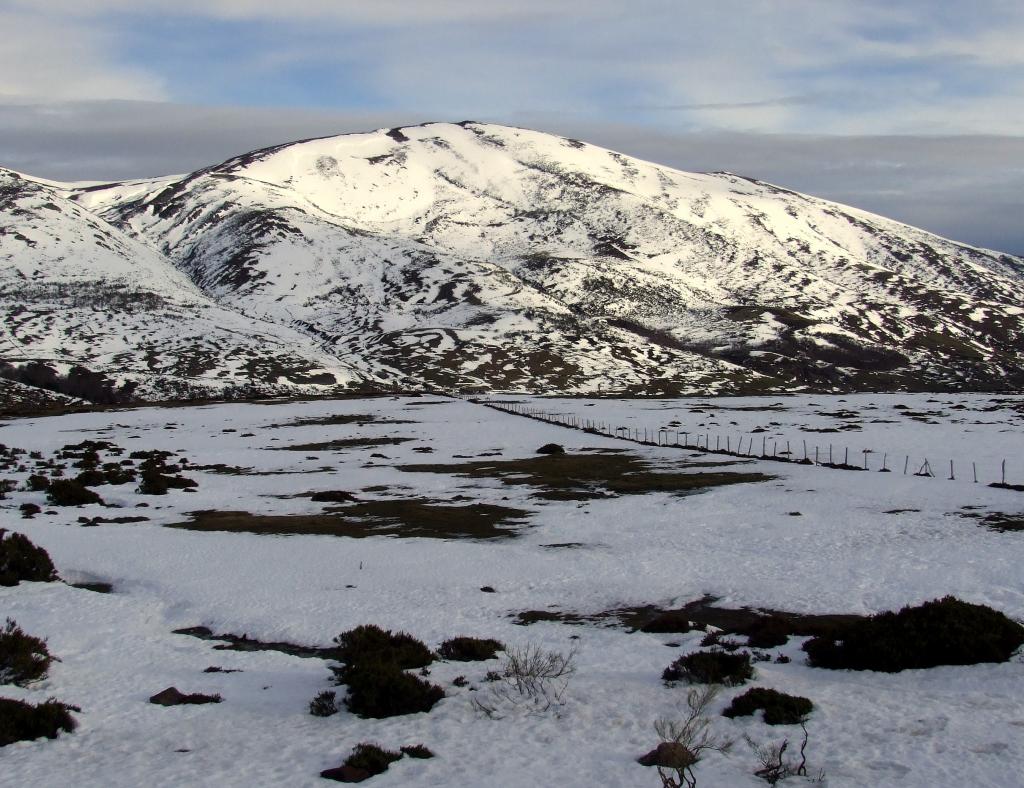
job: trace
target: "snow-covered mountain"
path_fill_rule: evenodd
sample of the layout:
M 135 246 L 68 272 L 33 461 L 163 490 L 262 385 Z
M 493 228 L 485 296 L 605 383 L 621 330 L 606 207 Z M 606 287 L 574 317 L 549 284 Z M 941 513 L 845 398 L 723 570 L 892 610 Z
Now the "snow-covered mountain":
M 341 385 L 356 382 L 352 370 L 369 382 L 551 392 L 704 393 L 812 388 L 1018 388 L 1024 385 L 1024 260 L 951 242 L 891 220 L 730 174 L 687 174 L 559 136 L 465 121 L 410 127 L 292 143 L 247 154 L 182 177 L 86 186 L 47 184 L 6 173 L 3 199 L 4 308 L 14 309 L 18 297 L 36 318 L 9 324 L 20 350 L 34 357 L 89 346 L 94 367 L 142 364 L 231 379 L 251 373 L 252 352 L 278 359 L 280 368 L 333 375 Z M 70 279 L 99 291 L 117 281 L 120 293 L 151 292 L 159 302 L 124 295 L 109 315 L 88 304 L 63 317 L 51 292 Z M 85 326 L 101 332 L 102 343 L 85 337 Z
M 32 362 L 49 365 L 58 375 L 78 366 L 136 386 L 137 395 L 162 398 L 199 393 L 221 393 L 228 389 L 256 385 L 262 390 L 286 391 L 298 385 L 348 383 L 359 379 L 307 336 L 286 327 L 261 321 L 211 299 L 160 253 L 125 234 L 63 195 L 63 189 L 0 169 L 0 311 L 3 315 L 4 333 L 0 358 L 17 368 Z

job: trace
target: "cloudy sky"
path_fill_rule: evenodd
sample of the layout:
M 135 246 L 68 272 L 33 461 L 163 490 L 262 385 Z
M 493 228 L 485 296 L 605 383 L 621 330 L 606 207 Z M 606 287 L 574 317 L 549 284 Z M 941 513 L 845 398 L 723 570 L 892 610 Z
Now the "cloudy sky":
M 629 0 L 150 0 L 0 0 L 0 165 L 59 179 L 112 179 L 187 171 L 249 149 L 295 138 L 435 120 L 472 119 L 508 123 L 567 134 L 686 170 L 732 170 L 892 216 L 963 241 L 1024 254 L 1024 4 L 1017 0 Z

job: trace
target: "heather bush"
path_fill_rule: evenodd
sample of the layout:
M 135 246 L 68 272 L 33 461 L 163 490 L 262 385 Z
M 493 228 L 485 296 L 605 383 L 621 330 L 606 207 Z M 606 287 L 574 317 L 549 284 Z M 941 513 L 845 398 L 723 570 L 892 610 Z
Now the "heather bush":
M 7 617 L 5 627 L 0 630 L 0 684 L 14 684 L 20 686 L 44 678 L 53 659 L 49 653 L 44 640 L 27 634 L 11 619 Z
M 407 673 L 392 662 L 362 661 L 346 667 L 340 677 L 349 689 L 344 703 L 351 712 L 363 717 L 382 718 L 428 711 L 445 696 L 443 689 L 417 676 Z
M 47 491 L 47 497 L 50 503 L 57 506 L 78 506 L 92 504 L 102 504 L 103 500 L 98 494 L 89 489 L 76 479 L 52 479 Z
M 719 684 L 727 686 L 741 685 L 754 676 L 750 653 L 728 653 L 720 651 L 697 651 L 678 658 L 664 671 L 662 676 L 665 681 L 686 681 L 690 683 L 711 684 Z
M 20 581 L 49 582 L 59 579 L 53 564 L 46 550 L 33 544 L 26 536 L 0 528 L 0 586 L 16 586 Z
M 61 703 L 52 698 L 42 703 L 35 705 L 14 699 L 0 698 L 0 748 L 18 741 L 29 741 L 44 737 L 53 739 L 62 731 L 70 733 L 75 729 L 76 724 L 69 711 L 80 711 L 76 707 Z
M 328 717 L 336 714 L 339 710 L 337 704 L 336 693 L 332 691 L 326 690 L 317 694 L 309 704 L 309 711 L 311 715 L 321 717 Z
M 723 716 L 731 718 L 739 716 L 750 716 L 759 710 L 763 710 L 765 723 L 770 725 L 797 724 L 803 722 L 813 709 L 813 703 L 807 698 L 785 694 L 769 688 L 752 688 L 733 699 L 731 703 L 723 712 Z
M 350 665 L 364 661 L 388 661 L 404 669 L 425 667 L 433 661 L 433 655 L 425 644 L 407 633 L 402 632 L 394 633 L 374 625 L 362 625 L 337 636 L 334 641 L 337 646 L 337 659 Z
M 503 643 L 493 639 L 486 639 L 470 637 L 456 637 L 443 642 L 438 650 L 438 655 L 443 659 L 453 661 L 482 661 L 496 658 L 497 652 L 504 649 Z
M 815 667 L 890 672 L 946 665 L 966 665 L 990 662 L 1005 662 L 1024 642 L 1024 626 L 986 606 L 967 603 L 950 596 L 914 607 L 908 606 L 897 612 L 886 612 L 839 627 L 829 637 L 816 637 L 804 644 L 809 664 Z

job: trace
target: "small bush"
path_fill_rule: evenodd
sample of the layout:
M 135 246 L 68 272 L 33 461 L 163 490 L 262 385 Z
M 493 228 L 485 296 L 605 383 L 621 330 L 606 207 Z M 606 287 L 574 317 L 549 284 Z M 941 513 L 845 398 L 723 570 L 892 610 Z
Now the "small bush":
M 26 484 L 29 491 L 41 492 L 47 490 L 51 481 L 47 476 L 39 474 L 33 474 L 28 477 Z
M 1024 627 L 997 611 L 985 606 L 972 604 L 948 596 L 916 607 L 905 607 L 898 612 L 887 612 L 842 626 L 831 636 L 814 638 L 803 645 L 810 665 L 830 669 L 872 670 L 886 672 L 926 668 L 942 665 L 965 665 L 990 662 L 1005 662 L 1024 642 Z
M 336 693 L 328 689 L 317 694 L 309 704 L 309 711 L 311 715 L 321 717 L 328 717 L 334 715 L 339 711 L 336 698 Z
M 98 494 L 84 486 L 81 482 L 74 479 L 53 479 L 47 490 L 47 497 L 50 503 L 57 506 L 78 506 L 97 503 L 102 504 L 103 500 Z
M 349 710 L 362 717 L 381 718 L 429 711 L 444 695 L 443 689 L 403 670 L 392 662 L 379 662 L 367 661 L 348 666 L 340 676 L 349 689 L 345 702 Z
M 0 684 L 14 684 L 20 686 L 45 677 L 52 660 L 44 640 L 27 634 L 11 619 L 7 617 L 5 626 L 0 632 Z
M 338 647 L 337 651 L 338 659 L 350 665 L 360 662 L 374 662 L 387 661 L 403 669 L 419 668 L 429 665 L 433 660 L 433 655 L 423 642 L 404 632 L 394 633 L 374 625 L 362 625 L 337 636 L 334 640 Z
M 37 705 L 6 698 L 0 698 L 0 748 L 18 741 L 29 741 L 44 737 L 53 739 L 62 731 L 70 733 L 75 729 L 76 724 L 69 711 L 80 711 L 75 707 L 58 702 L 52 698 Z
M 493 639 L 485 639 L 470 637 L 456 637 L 443 642 L 438 650 L 439 656 L 443 659 L 453 661 L 482 661 L 496 658 L 497 652 L 504 649 L 503 643 Z
M 40 506 L 34 503 L 27 502 L 19 505 L 19 510 L 24 519 L 31 519 L 42 511 Z
M 770 725 L 799 724 L 813 711 L 813 703 L 807 698 L 785 694 L 769 688 L 752 688 L 734 698 L 728 708 L 723 711 L 723 716 L 731 718 L 751 715 L 760 710 L 764 710 L 764 722 Z
M 350 766 L 368 771 L 372 774 L 379 774 L 387 770 L 390 764 L 401 759 L 403 755 L 399 752 L 388 751 L 375 744 L 367 743 L 359 743 L 354 749 L 353 753 L 346 759 L 345 763 Z
M 743 633 L 747 635 L 749 646 L 756 648 L 772 648 L 784 645 L 788 642 L 791 627 L 784 619 L 774 616 L 766 616 L 749 626 Z
M 400 748 L 402 753 L 413 759 L 427 759 L 435 757 L 435 754 L 429 748 L 422 744 L 418 744 L 414 745 L 407 745 Z
M 39 582 L 50 582 L 59 579 L 52 562 L 46 550 L 33 544 L 27 537 L 19 533 L 12 533 L 0 528 L 0 586 L 16 586 L 20 581 Z
M 691 622 L 684 611 L 665 611 L 641 627 L 641 631 L 647 633 L 672 633 L 676 634 L 690 632 L 693 628 Z
M 550 443 L 542 446 L 536 450 L 536 454 L 549 455 L 560 455 L 565 454 L 565 450 L 563 446 L 554 443 Z
M 324 778 L 350 783 L 360 782 L 387 771 L 391 763 L 401 759 L 403 753 L 386 750 L 375 744 L 365 742 L 356 745 L 353 751 L 340 767 L 323 771 L 320 776 Z
M 680 657 L 664 670 L 662 678 L 666 681 L 686 681 L 690 683 L 711 684 L 721 684 L 727 686 L 741 685 L 753 677 L 754 673 L 749 653 L 727 653 L 719 651 L 698 651 Z

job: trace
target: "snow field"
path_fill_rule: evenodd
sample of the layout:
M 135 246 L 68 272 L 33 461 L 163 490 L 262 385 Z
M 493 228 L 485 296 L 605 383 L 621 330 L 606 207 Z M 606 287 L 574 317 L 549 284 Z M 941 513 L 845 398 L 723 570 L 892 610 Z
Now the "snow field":
M 719 457 L 628 443 L 512 416 L 466 402 L 420 398 L 143 409 L 7 422 L 0 429 L 0 443 L 48 453 L 90 437 L 126 448 L 179 450 L 194 465 L 224 463 L 274 475 L 234 475 L 185 471 L 200 482 L 197 492 L 141 497 L 130 486 L 96 488 L 118 511 L 88 506 L 20 520 L 17 503 L 46 501 L 41 494 L 16 492 L 0 511 L 0 526 L 22 532 L 49 551 L 65 580 L 113 582 L 109 596 L 51 583 L 0 589 L 0 616 L 11 616 L 61 658 L 44 682 L 24 689 L 3 686 L 2 695 L 40 701 L 50 696 L 82 706 L 79 731 L 56 740 L 14 744 L 0 751 L 5 777 L 14 785 L 324 785 L 317 772 L 340 763 L 358 741 L 375 741 L 389 748 L 422 742 L 439 755 L 428 761 L 402 760 L 372 785 L 658 785 L 657 774 L 634 761 L 657 743 L 652 723 L 685 707 L 685 687 L 665 688 L 660 672 L 677 655 L 696 648 L 703 634 L 653 635 L 596 625 L 512 624 L 516 612 L 547 609 L 588 614 L 634 605 L 676 606 L 712 593 L 723 607 L 749 605 L 799 612 L 870 613 L 949 594 L 1024 618 L 1021 534 L 990 532 L 962 513 L 1021 512 L 1021 494 L 965 483 L 757 462 L 721 470 L 761 471 L 777 478 L 681 496 L 651 494 L 582 501 L 538 501 L 529 487 L 396 469 L 402 463 L 457 463 L 463 457 L 500 450 L 496 461 L 528 456 L 552 440 L 574 453 L 587 448 L 625 448 L 665 468 Z M 791 664 L 759 663 L 756 684 L 811 698 L 809 764 L 826 770 L 829 785 L 1015 785 L 1024 766 L 1021 662 L 883 674 L 824 671 L 803 666 L 798 637 L 781 649 Z M 433 647 L 450 636 L 471 635 L 565 651 L 578 644 L 578 667 L 564 709 L 533 717 L 514 710 L 494 721 L 477 713 L 470 702 L 497 663 L 434 663 L 431 678 L 449 694 L 431 713 L 362 721 L 345 711 L 326 720 L 308 715 L 307 703 L 330 682 L 326 662 L 269 652 L 218 651 L 214 643 L 171 633 L 195 625 L 264 640 L 327 646 L 335 634 L 364 622 L 409 631 Z M 205 533 L 159 527 L 202 509 L 307 514 L 323 510 L 307 498 L 278 498 L 304 491 L 341 489 L 361 497 L 469 498 L 532 511 L 517 538 L 488 541 Z M 993 424 L 927 424 L 907 419 L 839 437 L 936 451 L 948 447 L 993 457 L 1019 444 L 1020 420 L 1010 412 L 981 414 Z M 737 430 L 776 420 L 779 430 L 836 421 L 810 412 L 905 405 L 918 412 L 925 404 L 905 395 L 862 395 L 866 398 L 782 398 L 789 412 L 727 411 L 728 400 L 709 401 Z M 691 402 L 570 401 L 537 403 L 601 419 L 651 425 L 708 416 L 690 413 Z M 755 759 L 741 740 L 729 756 L 711 756 L 696 769 L 701 785 L 756 786 Z M 409 436 L 409 443 L 336 451 L 275 451 L 277 447 L 346 437 Z M 724 733 L 767 741 L 793 732 L 716 715 L 738 691 L 730 689 L 717 702 L 713 726 Z M 222 704 L 164 709 L 145 701 L 170 684 L 186 692 L 220 692 Z M 298 418 L 370 413 L 377 423 L 269 428 Z M 151 516 L 148 523 L 80 528 L 77 516 Z M 242 669 L 241 673 L 202 673 L 210 665 Z M 451 686 L 463 674 L 476 692 Z M 580 548 L 544 547 L 577 542 Z

